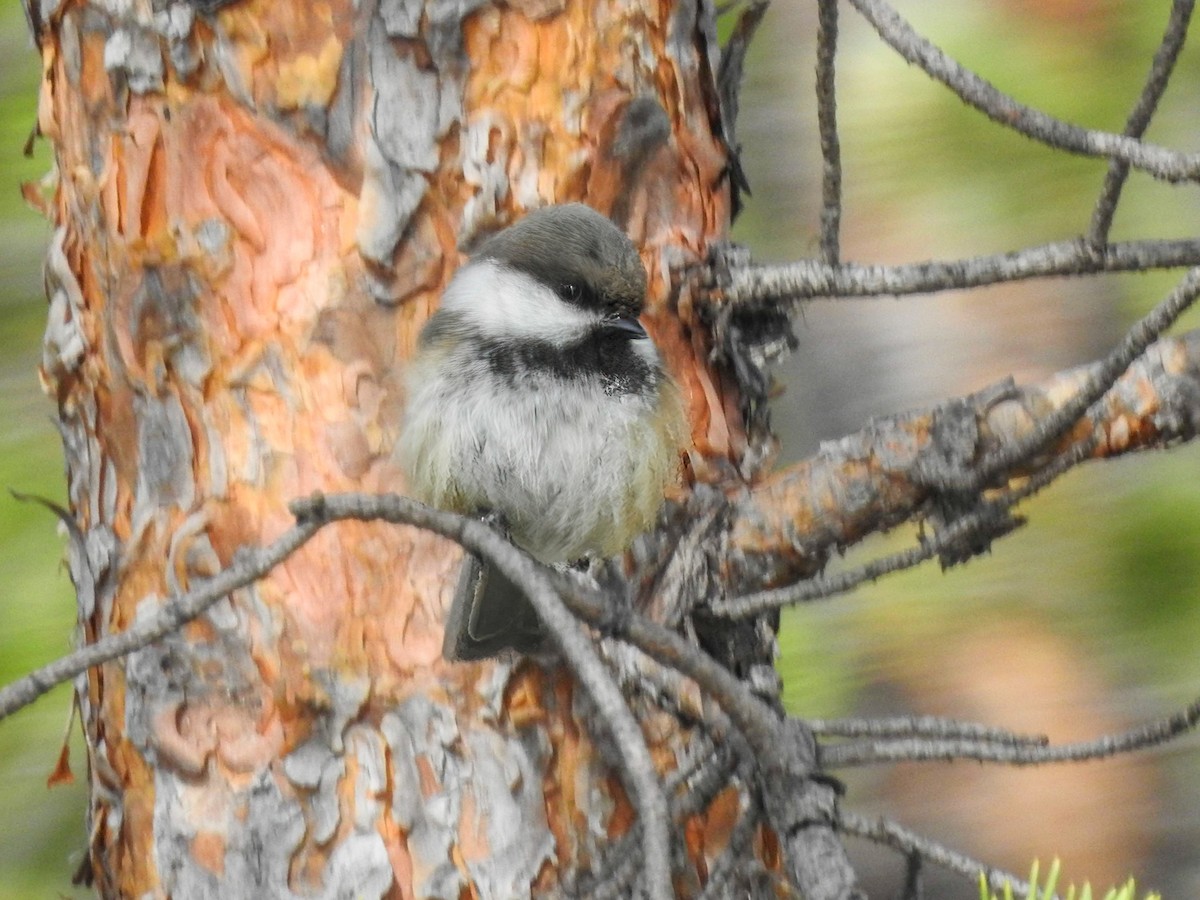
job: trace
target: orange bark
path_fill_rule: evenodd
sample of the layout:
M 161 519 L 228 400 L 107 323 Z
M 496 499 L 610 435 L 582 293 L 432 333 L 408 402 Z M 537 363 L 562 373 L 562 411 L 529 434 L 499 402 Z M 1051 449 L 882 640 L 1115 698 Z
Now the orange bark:
M 80 610 L 89 638 L 122 630 L 194 581 L 232 562 L 239 547 L 268 543 L 291 524 L 286 502 L 312 492 L 403 490 L 391 453 L 398 436 L 404 360 L 467 243 L 535 205 L 581 198 L 604 212 L 620 207 L 652 277 L 647 321 L 686 393 L 700 473 L 706 458 L 736 458 L 744 443 L 729 386 L 709 370 L 706 332 L 693 320 L 690 296 L 672 296 L 672 266 L 701 259 L 728 223 L 724 145 L 713 132 L 713 92 L 701 30 L 669 47 L 674 5 L 646 0 L 485 6 L 456 22 L 403 22 L 400 9 L 358 10 L 353 3 L 245 0 L 174 33 L 138 5 L 119 13 L 67 3 L 42 37 L 46 69 L 39 124 L 55 148 L 59 179 L 55 210 L 64 261 L 54 271 L 45 383 L 59 403 L 67 445 L 72 510 L 88 539 L 108 551 L 94 569 L 101 588 Z M 174 639 L 93 672 L 81 702 L 93 756 L 91 872 L 106 895 L 161 895 L 246 878 L 248 844 L 266 839 L 261 876 L 296 891 L 351 885 L 363 895 L 417 896 L 438 879 L 486 897 L 477 865 L 495 866 L 488 877 L 552 883 L 559 872 L 594 862 L 607 840 L 629 828 L 629 807 L 591 742 L 565 673 L 509 663 L 451 667 L 440 660 L 441 625 L 459 554 L 451 544 L 415 530 L 347 522 L 326 530 L 254 588 L 236 593 Z M 623 114 L 639 96 L 655 99 L 670 135 L 634 168 L 617 151 Z M 658 729 L 656 755 L 667 768 L 687 736 Z M 493 830 L 499 803 L 522 825 L 516 835 Z
M 886 429 L 873 427 L 842 439 L 837 446 L 814 458 L 773 473 L 741 495 L 730 538 L 738 557 L 761 566 L 769 559 L 777 584 L 820 570 L 827 553 L 918 514 L 936 491 L 922 479 L 921 463 L 928 455 L 941 453 L 935 431 L 937 410 L 922 410 L 892 419 Z M 1186 436 L 1187 402 L 1200 378 L 1200 331 L 1158 341 L 1134 362 L 1097 406 L 1095 418 L 1078 421 L 1056 445 L 1010 477 L 1014 487 L 1053 459 L 1090 444 L 1087 456 L 1096 459 L 1160 447 Z M 966 462 L 975 462 L 999 447 L 1025 440 L 1040 420 L 1054 413 L 1083 390 L 1093 364 L 1055 374 L 1041 383 L 1022 386 L 1013 396 L 994 403 L 982 398 L 964 413 L 973 419 L 977 440 Z

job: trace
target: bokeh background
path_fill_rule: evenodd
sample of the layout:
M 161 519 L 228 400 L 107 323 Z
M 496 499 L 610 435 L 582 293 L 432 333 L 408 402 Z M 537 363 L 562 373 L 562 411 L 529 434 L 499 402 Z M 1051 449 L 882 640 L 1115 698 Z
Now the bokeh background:
M 786 698 L 794 713 L 813 716 L 913 713 L 951 715 L 1049 735 L 1056 741 L 1087 739 L 1172 711 L 1200 694 L 1200 447 L 1083 467 L 1023 509 L 1031 523 L 964 568 L 903 574 L 844 598 L 787 613 L 781 639 Z M 1105 164 L 1055 153 L 992 125 L 893 54 L 845 7 L 838 79 L 846 196 L 843 255 L 852 261 L 893 263 L 996 252 L 1077 235 L 1086 227 Z M 927 298 L 812 302 L 796 321 L 800 347 L 779 369 L 786 390 L 773 411 L 786 463 L 883 415 L 979 389 L 1009 373 L 1024 381 L 1095 358 L 1173 286 L 1172 273 L 1037 282 Z M 891 817 L 989 862 L 1024 874 L 1034 858 L 1062 857 L 1066 878 L 1107 886 L 1130 875 L 1169 898 L 1200 898 L 1200 738 L 1195 736 L 1121 760 L 1030 770 L 963 763 L 873 768 L 846 772 L 849 808 Z M 1120 131 L 1170 10 L 1167 0 L 908 0 L 897 4 L 915 25 L 958 59 L 1026 102 L 1083 125 Z M 64 500 L 62 463 L 50 405 L 35 375 L 45 311 L 40 270 L 49 227 L 20 199 L 19 184 L 40 179 L 51 166 L 44 142 L 22 155 L 34 123 L 39 69 L 17 4 L 5 4 L 0 16 L 0 357 L 0 487 Z M 753 191 L 734 234 L 763 262 L 816 255 L 820 172 L 813 104 L 815 4 L 781 0 L 770 10 L 749 57 L 739 132 Z M 0 898 L 86 897 L 69 882 L 85 847 L 82 746 L 69 738 L 77 784 L 47 788 L 68 727 L 69 692 L 61 688 L 0 726 Z M 62 563 L 64 538 L 46 510 L 17 500 L 0 493 L 0 680 L 7 682 L 70 648 L 74 625 L 73 593 Z M 1196 188 L 1172 188 L 1134 174 L 1115 222 L 1113 238 L 1196 237 L 1200 211 Z M 1200 48 L 1188 46 L 1149 138 L 1170 147 L 1199 150 Z M 850 846 L 872 896 L 892 897 L 901 885 L 902 862 L 854 840 Z M 849 553 L 846 566 L 913 540 L 903 529 Z M 973 897 L 973 888 L 929 870 L 930 897 Z M 1200 327 L 1192 314 L 1180 327 Z

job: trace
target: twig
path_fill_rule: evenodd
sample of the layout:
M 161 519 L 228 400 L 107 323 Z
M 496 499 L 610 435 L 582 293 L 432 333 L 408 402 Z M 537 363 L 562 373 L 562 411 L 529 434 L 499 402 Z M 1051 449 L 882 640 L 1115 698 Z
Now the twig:
M 962 739 L 1020 746 L 1046 746 L 1050 741 L 1045 735 L 1021 735 L 1006 729 L 932 716 L 905 716 L 885 718 L 852 718 L 833 720 L 810 719 L 806 720 L 813 733 L 819 736 L 850 738 L 870 737 L 883 738 L 919 738 Z
M 160 639 L 201 614 L 213 604 L 233 591 L 255 582 L 292 554 L 319 530 L 319 525 L 304 523 L 290 529 L 276 541 L 264 548 L 239 551 L 230 567 L 182 596 L 170 598 L 150 620 L 121 633 L 105 637 L 49 664 L 0 689 L 0 721 L 29 704 L 58 684 L 73 678 L 90 668 L 129 654 Z
M 962 486 L 974 489 L 1034 456 L 1062 436 L 1085 412 L 1102 398 L 1122 374 L 1200 295 L 1200 268 L 1193 268 L 1168 296 L 1129 330 L 1117 346 L 1088 377 L 1082 388 L 1060 408 L 1037 424 L 1024 438 L 1001 447 L 988 456 L 978 468 L 967 476 Z
M 1180 51 L 1183 47 L 1194 6 L 1194 0 L 1174 0 L 1166 29 L 1154 57 L 1142 91 L 1127 120 L 1124 135 L 1140 139 L 1150 123 L 1158 103 L 1168 84 Z M 1113 158 L 1110 163 L 1101 192 L 1097 200 L 1086 239 L 1092 247 L 1100 248 L 1107 242 L 1116 208 L 1129 171 L 1128 163 Z
M 731 587 L 787 583 L 817 574 L 833 552 L 927 512 L 940 496 L 936 478 L 940 469 L 956 475 L 985 456 L 988 434 L 996 444 L 1018 440 L 1045 414 L 1038 411 L 1055 408 L 1075 394 L 1097 363 L 1071 369 L 1013 393 L 1013 387 L 1001 385 L 930 410 L 920 410 L 888 418 L 824 446 L 818 454 L 774 473 L 736 499 L 730 515 L 731 576 L 726 576 Z M 1031 483 L 1057 467 L 1063 461 L 1109 458 L 1194 440 L 1200 433 L 1200 330 L 1160 340 L 1135 362 L 1089 417 L 1090 429 L 1077 428 L 1055 449 L 1060 459 L 1032 477 Z M 964 504 L 942 503 L 942 520 L 952 522 L 977 509 L 982 494 L 956 498 L 951 493 L 947 500 L 964 499 Z
M 909 858 L 915 854 L 927 861 L 959 874 L 974 882 L 982 872 L 993 891 L 1003 891 L 1008 884 L 1017 895 L 1029 897 L 1032 889 L 1031 885 L 1014 875 L 992 867 L 923 837 L 886 818 L 871 819 L 850 812 L 842 811 L 838 825 L 840 831 L 892 848 Z M 1060 900 L 1057 894 L 1052 897 L 1039 897 L 1039 900 Z
M 338 518 L 379 519 L 422 527 L 454 540 L 493 563 L 504 576 L 524 589 L 606 722 L 626 765 L 622 772 L 644 828 L 644 870 L 649 895 L 664 900 L 672 896 L 669 863 L 670 839 L 666 803 L 641 731 L 581 629 L 557 597 L 545 571 L 482 522 L 422 506 L 403 497 L 354 495 L 337 498 L 311 498 L 293 505 L 300 522 L 267 547 L 239 552 L 232 565 L 187 594 L 169 599 L 150 621 L 82 648 L 0 690 L 0 720 L 63 681 L 69 680 L 87 669 L 135 651 L 171 633 L 229 593 L 257 581 L 306 543 L 321 527 Z
M 710 608 L 714 615 L 736 618 L 753 617 L 773 609 L 831 597 L 846 593 L 865 583 L 875 581 L 886 575 L 910 569 L 936 557 L 942 545 L 970 534 L 978 529 L 980 520 L 974 519 L 959 524 L 953 534 L 946 532 L 933 540 L 923 542 L 899 552 L 873 560 L 855 569 L 829 576 L 820 576 L 783 587 L 713 602 Z
M 651 897 L 663 900 L 673 897 L 670 867 L 670 836 L 667 803 L 641 730 L 582 627 L 562 603 L 545 569 L 481 521 L 428 507 L 400 495 L 343 495 L 317 496 L 292 502 L 291 509 L 300 520 L 327 523 L 340 519 L 377 520 L 418 526 L 455 541 L 488 561 L 507 579 L 522 589 L 589 696 L 613 737 L 625 766 L 621 773 L 643 826 L 642 863 L 646 890 Z
M 733 266 L 728 269 L 729 283 L 720 300 L 721 304 L 750 305 L 818 298 L 850 298 L 934 293 L 1039 278 L 1178 268 L 1200 265 L 1200 240 L 1138 241 L 1110 244 L 1100 249 L 1090 247 L 1082 238 L 1031 247 L 1005 253 L 954 260 L 921 262 L 895 266 L 848 264 L 834 266 L 815 260 L 803 260 L 783 265 L 755 265 Z
M 821 756 L 822 764 L 830 768 L 901 761 L 955 760 L 960 759 L 1008 764 L 1021 766 L 1093 760 L 1163 744 L 1195 728 L 1200 721 L 1200 698 L 1188 706 L 1170 715 L 1119 734 L 1104 736 L 1095 740 L 1052 746 L 1039 746 L 1004 744 L 988 741 L 911 739 L 905 740 L 849 743 L 822 747 Z
M 25 705 L 53 686 L 96 665 L 128 653 L 165 636 L 227 594 L 262 577 L 302 545 L 325 524 L 338 519 L 381 520 L 424 528 L 456 541 L 493 564 L 507 578 L 524 589 L 547 628 L 559 644 L 616 740 L 626 765 L 623 773 L 644 829 L 644 871 L 651 897 L 670 897 L 669 838 L 666 804 L 639 727 L 578 625 L 556 595 L 548 573 L 482 522 L 426 507 L 400 496 L 343 495 L 309 498 L 291 504 L 301 522 L 265 549 L 243 551 L 233 565 L 196 589 L 168 602 L 149 624 L 103 640 L 55 662 L 0 692 L 0 715 Z M 806 795 L 817 787 L 806 780 L 815 762 L 815 743 L 797 739 L 805 731 L 798 721 L 782 720 L 735 677 L 669 629 L 635 616 L 622 636 L 648 654 L 694 679 L 719 703 L 752 745 L 760 766 L 783 795 L 775 798 L 777 815 L 809 810 Z M 791 874 L 801 886 L 834 876 L 852 884 L 853 874 L 846 859 L 824 853 L 820 867 L 802 855 L 789 858 Z M 606 604 L 581 592 L 571 606 L 593 623 L 604 623 L 611 618 Z M 808 840 L 828 847 L 829 843 L 811 823 L 807 829 Z M 794 822 L 772 822 L 783 835 L 793 833 Z
M 842 203 L 842 175 L 837 117 L 837 100 L 835 80 L 835 66 L 838 35 L 838 0 L 819 0 L 816 75 L 816 90 L 818 105 L 818 124 L 823 163 L 821 229 L 821 243 L 822 259 L 827 265 L 837 265 L 840 260 L 840 226 Z
M 736 135 L 737 123 L 740 105 L 739 100 L 747 51 L 769 5 L 769 0 L 753 0 L 743 8 L 731 33 L 721 50 L 717 70 L 717 85 L 721 111 L 721 129 L 727 152 L 727 168 L 731 192 L 731 220 L 736 219 L 742 208 L 742 193 L 750 194 L 750 186 L 740 158 L 741 147 Z
M 874 28 L 883 40 L 909 62 L 917 66 L 998 124 L 1052 147 L 1082 155 L 1118 159 L 1159 179 L 1173 182 L 1190 181 L 1200 179 L 1200 154 L 1182 154 L 1123 135 L 1087 129 L 1067 123 L 1018 102 L 975 73 L 962 66 L 917 32 L 884 0 L 849 0 Z
M 936 557 L 945 550 L 984 531 L 995 519 L 995 514 L 1011 505 L 1006 501 L 986 503 L 938 532 L 935 536 L 904 550 L 872 560 L 854 569 L 827 576 L 819 576 L 783 587 L 713 602 L 711 608 L 712 614 L 732 618 L 752 617 L 777 608 L 840 595 L 887 575 L 913 568 Z
M 710 607 L 713 614 L 742 619 L 786 606 L 833 597 L 890 574 L 913 568 L 992 530 L 998 530 L 1012 519 L 1005 517 L 1008 510 L 1042 490 L 1066 472 L 1090 457 L 1096 442 L 1093 436 L 1076 445 L 1029 478 L 1026 483 L 979 504 L 942 528 L 931 538 L 924 538 L 912 547 L 868 562 L 859 567 L 829 576 L 818 576 L 783 587 L 715 602 Z
M 855 884 L 854 872 L 831 831 L 829 788 L 813 780 L 816 744 L 803 722 L 781 716 L 752 693 L 749 687 L 703 652 L 670 629 L 635 614 L 623 622 L 618 636 L 663 664 L 695 680 L 709 698 L 719 705 L 753 749 L 763 786 L 763 803 L 769 824 L 782 839 L 789 877 L 803 894 L 820 894 L 833 884 L 850 892 Z M 575 613 L 588 622 L 613 624 L 603 601 L 579 583 L 566 582 L 564 598 Z

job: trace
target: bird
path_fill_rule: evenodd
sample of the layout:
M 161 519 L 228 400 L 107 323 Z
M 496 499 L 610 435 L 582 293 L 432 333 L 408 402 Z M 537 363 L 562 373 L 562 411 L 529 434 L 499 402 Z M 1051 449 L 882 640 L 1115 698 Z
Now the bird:
M 407 398 L 401 434 L 399 460 L 411 496 L 434 507 L 483 518 L 504 530 L 511 541 L 541 563 L 565 568 L 583 561 L 616 556 L 653 524 L 669 489 L 680 482 L 682 453 L 688 431 L 680 392 L 640 319 L 646 296 L 647 276 L 634 243 L 611 220 L 582 203 L 543 206 L 486 239 L 452 277 L 435 312 L 423 327 L 406 374 Z M 530 655 L 546 648 L 546 635 L 524 593 L 474 556 L 466 554 L 448 617 L 442 655 L 453 662 L 486 659 L 510 650 Z

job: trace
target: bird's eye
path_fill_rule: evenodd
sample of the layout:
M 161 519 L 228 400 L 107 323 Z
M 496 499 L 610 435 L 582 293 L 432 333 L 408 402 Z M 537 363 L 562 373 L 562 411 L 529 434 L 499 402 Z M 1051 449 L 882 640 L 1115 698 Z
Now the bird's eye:
M 563 282 L 558 287 L 558 294 L 560 298 L 569 303 L 578 303 L 582 297 L 583 291 L 581 285 L 575 282 Z

